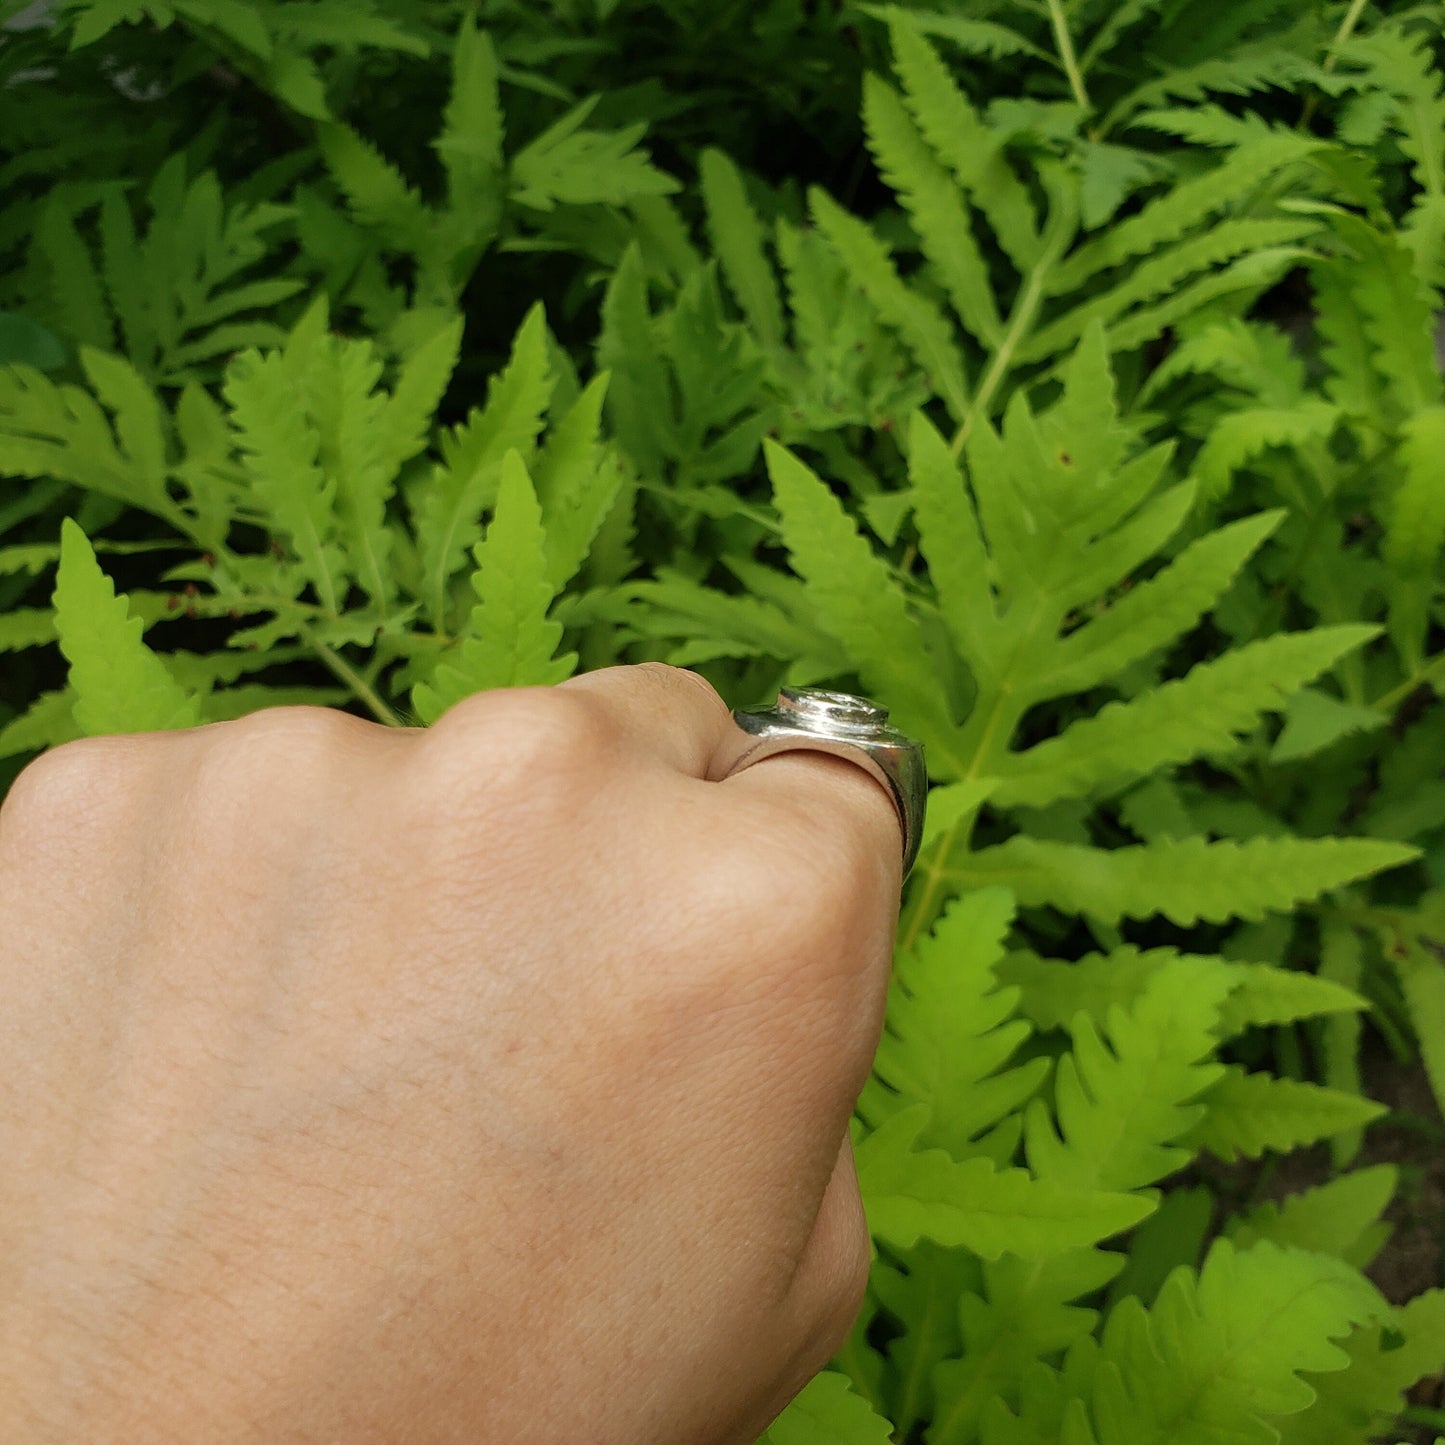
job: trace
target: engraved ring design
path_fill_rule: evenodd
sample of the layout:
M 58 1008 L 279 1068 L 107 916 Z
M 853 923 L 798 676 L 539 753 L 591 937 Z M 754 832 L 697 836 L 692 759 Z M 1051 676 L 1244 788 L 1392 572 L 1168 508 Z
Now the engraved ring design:
M 888 724 L 888 710 L 864 698 L 823 688 L 780 688 L 775 707 L 759 711 L 735 710 L 732 717 L 750 738 L 740 752 L 710 775 L 717 781 L 776 754 L 791 750 L 823 751 L 860 766 L 886 788 L 894 802 L 902 829 L 904 877 L 910 871 L 920 846 L 926 805 L 927 783 L 922 744 Z

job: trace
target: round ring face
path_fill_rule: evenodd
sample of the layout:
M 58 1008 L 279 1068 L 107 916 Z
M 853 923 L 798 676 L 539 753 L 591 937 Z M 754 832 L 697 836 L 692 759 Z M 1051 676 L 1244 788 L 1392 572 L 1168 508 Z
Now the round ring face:
M 904 875 L 911 867 L 920 846 L 928 788 L 922 745 L 888 723 L 889 709 L 861 697 L 825 688 L 780 688 L 775 706 L 758 711 L 734 710 L 734 720 L 750 739 L 740 752 L 720 761 L 711 776 L 719 779 L 784 751 L 799 749 L 827 752 L 858 764 L 888 790 L 896 806 L 902 830 Z
M 779 690 L 776 709 L 780 721 L 788 721 L 797 726 L 830 734 L 867 735 L 887 727 L 888 709 L 857 696 L 825 689 L 784 687 Z

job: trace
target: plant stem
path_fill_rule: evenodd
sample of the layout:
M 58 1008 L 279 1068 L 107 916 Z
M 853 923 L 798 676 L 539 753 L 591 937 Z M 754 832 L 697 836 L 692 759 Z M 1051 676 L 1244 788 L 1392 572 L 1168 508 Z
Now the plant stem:
M 1048 0 L 1049 13 L 1062 65 L 1069 80 L 1074 97 L 1078 104 L 1086 110 L 1092 109 L 1063 12 L 1061 0 Z
M 402 726 L 402 720 L 374 689 L 337 651 L 307 632 L 302 634 L 308 644 L 333 674 L 351 690 L 358 700 L 364 704 L 377 720 L 389 726 Z
M 1349 39 L 1357 25 L 1368 0 L 1353 0 L 1327 50 L 1323 65 L 1325 71 L 1332 71 L 1338 59 L 1338 52 Z

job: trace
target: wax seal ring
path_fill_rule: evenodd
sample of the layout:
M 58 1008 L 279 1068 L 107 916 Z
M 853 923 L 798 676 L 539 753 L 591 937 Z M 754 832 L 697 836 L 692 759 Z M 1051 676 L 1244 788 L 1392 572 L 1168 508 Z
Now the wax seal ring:
M 734 719 L 750 738 L 741 751 L 712 775 L 719 780 L 765 759 L 791 749 L 826 752 L 860 766 L 886 788 L 895 803 L 902 829 L 903 875 L 909 872 L 920 846 L 926 804 L 927 784 L 922 745 L 888 723 L 888 710 L 862 697 L 827 689 L 782 687 L 774 707 L 760 711 L 734 710 Z

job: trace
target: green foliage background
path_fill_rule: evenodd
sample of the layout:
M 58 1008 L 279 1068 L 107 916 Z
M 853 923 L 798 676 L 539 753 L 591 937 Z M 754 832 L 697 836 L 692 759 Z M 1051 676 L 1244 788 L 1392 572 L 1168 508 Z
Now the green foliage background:
M 1380 1042 L 1445 1100 L 1445 659 L 1442 647 L 1445 403 L 1435 337 L 1445 283 L 1444 6 L 1267 0 L 955 0 L 895 5 L 763 0 L 64 0 L 53 11 L 0 0 L 0 784 L 40 750 L 84 733 L 185 726 L 293 701 L 350 707 L 386 723 L 431 719 L 467 692 L 659 657 L 704 672 L 734 705 L 759 702 L 784 681 L 867 691 L 926 742 L 934 785 L 926 845 L 906 890 L 887 1032 L 856 1120 L 858 1165 L 878 1254 L 866 1310 L 844 1352 L 769 1431 L 773 1444 L 1362 1442 L 1445 1426 L 1404 1392 L 1445 1367 L 1445 1289 L 1388 1304 L 1363 1273 L 1387 1245 L 1396 1170 L 1360 1159 L 1380 1106 L 1363 1095 L 1361 1054 Z M 1221 1194 L 1202 1161 L 1264 1160 L 1324 1145 L 1334 1173 L 1285 1199 Z

